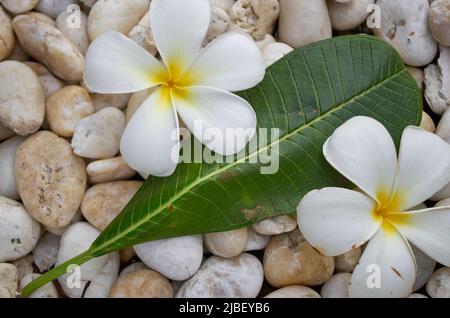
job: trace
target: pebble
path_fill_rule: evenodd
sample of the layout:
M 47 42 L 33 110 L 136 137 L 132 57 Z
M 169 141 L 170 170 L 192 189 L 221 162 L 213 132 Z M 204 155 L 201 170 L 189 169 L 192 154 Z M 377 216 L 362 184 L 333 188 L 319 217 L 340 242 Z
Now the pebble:
M 94 159 L 104 159 L 114 157 L 119 151 L 120 138 L 121 138 L 126 123 L 125 116 L 119 109 L 111 107 L 107 107 L 95 113 L 80 120 L 76 126 L 73 136 L 72 143 L 72 147 L 75 153 L 76 154 L 82 157 Z
M 381 19 L 380 24 L 382 28 L 374 29 L 374 34 L 384 40 L 395 48 L 399 53 L 405 63 L 411 66 L 423 66 L 428 64 L 434 60 L 437 52 L 437 43 L 432 36 L 430 30 L 428 22 L 428 17 L 429 5 L 428 0 L 399 0 L 395 1 L 387 0 L 378 0 L 376 4 L 380 7 Z
M 258 234 L 250 227 L 248 228 L 247 229 L 247 241 L 245 246 L 244 251 L 253 251 L 262 250 L 266 247 L 270 240 L 271 236 Z
M 129 273 L 120 275 L 119 279 L 114 284 L 110 293 L 110 297 L 115 298 L 173 298 L 173 291 L 170 282 L 162 275 L 154 271 L 146 269 L 142 269 Z
M 116 252 L 95 258 L 80 266 L 79 269 L 64 275 L 58 278 L 59 283 L 67 296 L 71 298 L 104 298 L 108 297 L 111 288 L 118 276 L 120 262 L 118 253 Z M 100 233 L 97 229 L 85 222 L 79 222 L 69 227 L 61 238 L 60 244 L 60 248 L 57 255 L 56 266 L 57 266 L 87 250 Z M 75 285 L 77 278 L 81 279 L 78 286 Z M 88 281 L 90 284 L 86 287 Z
M 420 90 L 423 92 L 424 80 L 424 71 L 420 68 L 408 66 L 406 68 L 408 72 L 412 75 L 416 82 Z
M 211 19 L 210 23 L 204 42 L 205 45 L 211 42 L 218 37 L 223 34 L 227 31 L 230 25 L 230 18 L 227 12 L 220 8 L 212 8 L 211 13 Z
M 450 267 L 442 267 L 434 273 L 428 281 L 426 285 L 426 290 L 429 296 L 433 298 L 450 298 Z
M 356 247 L 358 248 L 353 249 L 348 252 L 341 255 L 337 256 L 334 258 L 335 266 L 335 271 L 338 273 L 348 273 L 353 272 L 358 263 L 362 253 L 361 251 L 361 247 Z
M 33 261 L 33 254 L 29 254 L 21 258 L 15 260 L 11 262 L 17 269 L 18 271 L 19 282 L 25 276 L 34 272 Z
M 369 5 L 374 4 L 376 0 L 354 0 L 345 2 L 341 2 L 333 0 L 327 0 L 328 9 L 332 26 L 334 30 L 341 31 L 345 31 L 350 30 L 362 24 L 367 18 L 369 14 L 368 9 Z
M 0 187 L 0 196 L 3 196 L 13 200 L 19 200 L 20 198 L 19 194 L 17 190 L 16 185 L 14 174 L 14 161 L 16 150 L 25 139 L 25 137 L 17 136 L 9 139 L 5 141 L 0 144 L 0 174 L 1 178 Z
M 274 291 L 271 293 L 265 296 L 265 298 L 321 298 L 321 296 L 314 290 L 308 287 L 299 285 L 293 285 L 291 286 L 287 286 Z
M 39 78 L 42 88 L 43 88 L 45 97 L 47 98 L 54 93 L 59 90 L 64 86 L 62 82 L 51 73 L 47 68 L 40 64 L 35 62 L 25 62 L 24 64 L 31 68 Z
M 37 4 L 38 4 L 40 0 L 0 0 L 0 4 L 4 6 L 7 10 L 15 14 L 18 14 L 29 11 L 35 8 Z
M 10 17 L 6 13 L 0 5 L 0 61 L 4 59 L 10 55 L 13 50 L 15 42 L 15 39 Z
M 18 273 L 17 269 L 14 265 L 7 263 L 0 263 L 0 298 L 16 298 L 16 294 L 18 287 Z
M 13 27 L 20 43 L 25 52 L 49 68 L 50 71 L 61 79 L 69 81 L 80 81 L 83 76 L 84 57 L 78 50 L 76 46 L 60 31 L 55 27 L 47 23 L 41 21 L 33 17 L 25 15 L 21 15 L 13 18 Z
M 134 247 L 127 247 L 120 250 L 119 251 L 120 261 L 124 263 L 128 263 L 130 261 L 135 257 L 136 257 L 136 254 L 133 248 Z
M 33 256 L 34 264 L 36 265 L 40 272 L 45 272 L 49 270 L 54 265 L 56 261 L 56 257 L 59 249 L 59 245 L 60 237 L 49 232 L 46 232 L 33 251 Z
M 210 233 L 204 234 L 203 239 L 204 243 L 207 248 L 212 254 L 226 258 L 231 258 L 236 256 L 242 253 L 246 247 L 247 239 L 247 228 L 243 228 L 239 229 L 222 232 Z
M 32 17 L 45 23 L 49 24 L 53 26 L 56 26 L 56 22 L 50 17 L 49 16 L 42 13 L 37 12 L 33 11 L 30 11 L 23 14 L 24 15 Z
M 333 276 L 322 286 L 320 294 L 322 298 L 349 298 L 349 288 L 352 274 L 348 273 L 340 273 Z
M 417 270 L 415 283 L 413 287 L 413 292 L 417 291 L 423 287 L 433 273 L 436 266 L 436 261 L 435 261 L 412 244 L 411 243 L 411 247 L 415 257 L 416 263 L 416 268 Z
M 450 0 L 436 0 L 430 3 L 429 18 L 430 28 L 434 38 L 441 44 L 446 46 L 450 46 Z
M 128 36 L 141 46 L 147 50 L 147 51 L 153 55 L 156 55 L 157 49 L 155 41 L 151 30 L 150 19 L 150 14 L 147 12 L 137 25 L 133 27 Z
M 77 48 L 84 56 L 88 48 L 90 42 L 89 37 L 87 31 L 87 17 L 85 13 L 79 10 L 79 25 L 75 27 L 70 23 L 69 24 L 71 17 L 74 13 L 71 11 L 62 11 L 56 19 L 56 26 Z
M 38 77 L 29 67 L 22 63 L 14 61 L 5 61 L 0 63 L 0 94 L 1 98 L 0 107 L 0 122 L 5 126 L 13 130 L 16 134 L 23 135 L 29 135 L 37 131 L 43 122 L 45 111 L 45 99 L 43 90 Z
M 291 217 L 287 215 L 282 215 L 263 220 L 252 225 L 252 229 L 259 234 L 264 235 L 275 235 L 293 231 L 297 226 L 297 221 Z
M 436 129 L 436 125 L 434 123 L 433 119 L 427 113 L 423 111 L 422 113 L 422 117 L 420 125 L 420 127 L 432 133 L 435 133 Z
M 267 67 L 271 65 L 292 51 L 293 51 L 293 48 L 285 44 L 280 42 L 275 42 L 277 43 L 273 43 L 266 45 L 262 52 L 264 60 L 265 60 L 266 64 Z
M 318 41 L 331 38 L 332 34 L 332 29 L 326 2 L 326 0 L 298 0 L 294 1 L 290 0 L 280 0 L 280 9 L 281 7 L 279 22 L 278 26 L 279 40 L 294 48 L 296 48 Z
M 95 185 L 87 190 L 81 205 L 81 210 L 83 215 L 89 223 L 101 231 L 105 229 L 116 217 L 123 209 L 142 185 L 144 183 L 140 181 L 118 181 L 114 182 L 104 183 Z
M 53 282 L 49 282 L 43 286 L 38 289 L 28 296 L 28 298 L 59 298 L 59 295 L 56 287 L 54 283 Z M 35 273 L 31 273 L 26 275 L 20 280 L 20 289 L 22 289 L 35 279 L 41 276 L 41 274 Z
M 94 161 L 88 164 L 87 168 L 88 180 L 90 184 L 95 184 L 109 182 L 113 181 L 126 180 L 132 178 L 136 173 L 123 159 L 120 155 L 119 157 L 105 159 Z
M 449 108 L 450 104 L 450 48 L 441 46 L 440 49 L 440 56 L 437 61 L 437 64 L 431 64 L 424 69 L 425 79 L 425 98 L 432 111 L 436 114 L 441 115 Z
M 93 40 L 102 34 L 109 31 L 116 31 L 127 35 L 132 29 L 148 11 L 150 0 L 135 0 L 132 2 L 124 1 L 99 0 L 93 5 L 88 18 L 88 33 L 91 40 Z
M 57 91 L 48 98 L 46 105 L 46 118 L 52 131 L 62 137 L 69 137 L 73 136 L 76 126 L 80 120 L 94 113 L 95 109 L 92 101 L 87 91 L 80 86 L 72 85 L 71 86 L 67 86 Z
M 122 109 L 126 107 L 129 100 L 131 96 L 130 94 L 100 94 L 94 93 L 96 94 L 92 94 L 92 99 L 94 103 L 95 109 L 97 111 L 107 107 L 112 107 L 120 109 Z
M 450 143 L 450 114 L 449 107 L 444 113 L 441 118 L 438 125 L 436 130 L 436 134 L 446 141 L 448 143 Z
M 274 236 L 269 243 L 265 250 L 264 257 L 264 271 L 266 279 L 273 287 L 282 287 L 297 284 L 309 286 L 314 286 L 322 284 L 330 279 L 334 271 L 334 258 L 323 256 L 313 249 L 309 243 L 304 238 L 298 229 L 291 232 Z
M 146 269 L 148 269 L 146 265 L 144 263 L 140 262 L 136 262 L 129 265 L 123 269 L 122 270 L 120 273 L 119 277 L 126 274 L 131 273 L 135 271 Z
M 66 10 L 69 5 L 76 4 L 78 0 L 40 0 L 38 5 L 36 8 L 37 11 L 45 14 L 53 18 L 55 18 L 62 12 Z
M 19 259 L 31 252 L 38 242 L 40 235 L 40 225 L 31 217 L 20 203 L 7 198 L 0 196 L 0 242 L 2 243 L 0 246 L 0 262 L 7 262 Z
M 27 210 L 34 218 L 44 225 L 53 228 L 62 228 L 68 225 L 78 210 L 85 191 L 87 180 L 84 161 L 73 153 L 72 149 L 67 141 L 48 131 L 40 131 L 27 139 L 19 148 L 16 153 L 14 172 L 18 191 Z
M 229 259 L 213 256 L 206 260 L 198 272 L 190 279 L 183 284 L 176 294 L 176 298 L 255 298 L 259 293 L 261 289 L 263 281 L 263 268 L 259 260 L 251 254 L 244 253 L 236 257 Z
M 155 241 L 140 244 L 134 246 L 136 253 L 142 262 L 150 268 L 160 273 L 169 279 L 179 281 L 188 279 L 197 272 L 201 264 L 203 255 L 203 241 L 201 235 L 192 235 Z
M 231 20 L 229 28 L 232 31 L 239 31 L 247 33 L 257 41 L 262 40 L 267 33 L 272 33 L 275 28 L 276 22 L 280 14 L 280 5 L 278 0 L 237 0 L 230 9 L 230 20 Z

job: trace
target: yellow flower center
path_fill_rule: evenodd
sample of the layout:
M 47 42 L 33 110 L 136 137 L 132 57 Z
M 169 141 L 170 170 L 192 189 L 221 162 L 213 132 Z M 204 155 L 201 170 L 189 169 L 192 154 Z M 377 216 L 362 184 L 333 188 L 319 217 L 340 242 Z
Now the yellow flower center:
M 406 224 L 409 218 L 407 214 L 401 213 L 403 204 L 403 197 L 401 193 L 397 192 L 392 195 L 388 192 L 383 190 L 377 191 L 377 197 L 379 202 L 374 209 L 373 214 L 374 218 L 378 221 L 382 221 L 382 227 L 386 233 L 393 233 L 397 230 L 394 229 L 395 224 Z

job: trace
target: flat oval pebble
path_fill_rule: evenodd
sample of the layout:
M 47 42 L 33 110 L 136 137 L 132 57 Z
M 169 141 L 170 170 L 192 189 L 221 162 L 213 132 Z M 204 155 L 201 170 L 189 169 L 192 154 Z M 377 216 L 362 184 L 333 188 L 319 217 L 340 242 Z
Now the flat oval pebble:
M 17 14 L 29 11 L 36 7 L 40 0 L 0 0 L 0 2 L 7 10 L 16 14 Z
M 85 55 L 87 50 L 90 43 L 89 37 L 87 31 L 87 17 L 85 13 L 80 10 L 78 18 L 79 25 L 75 28 L 70 22 L 74 12 L 65 10 L 59 14 L 56 20 L 56 27 L 77 47 L 78 51 Z
M 4 197 L 0 196 L 0 262 L 7 262 L 19 259 L 32 251 L 36 245 L 39 239 L 41 230 L 38 222 L 37 222 L 31 217 L 20 203 Z
M 62 12 L 66 10 L 69 5 L 78 3 L 77 2 L 77 0 L 40 0 L 38 6 L 37 4 L 36 10 L 49 16 L 53 18 L 55 18 Z
M 284 287 L 274 291 L 271 293 L 265 296 L 265 298 L 321 298 L 321 297 L 316 291 L 311 288 L 305 286 L 297 285 L 294 285 L 290 286 Z
M 244 251 L 247 241 L 247 228 L 240 228 L 242 229 L 233 230 L 222 232 L 210 233 L 204 234 L 204 241 L 205 245 L 210 252 L 215 255 L 227 258 L 235 257 Z
M 450 267 L 442 267 L 434 273 L 428 281 L 426 285 L 426 290 L 428 294 L 431 298 L 450 298 Z
M 266 219 L 256 223 L 252 227 L 252 229 L 259 234 L 264 235 L 275 235 L 284 233 L 292 231 L 297 227 L 297 221 L 293 218 L 287 215 L 282 215 Z
M 36 220 L 49 227 L 56 228 L 62 228 L 68 225 L 79 208 L 85 191 L 87 180 L 84 161 L 73 153 L 72 149 L 67 141 L 51 132 L 41 131 L 28 138 L 19 148 L 16 153 L 15 164 L 15 175 L 18 191 L 27 210 Z
M 266 247 L 270 240 L 271 236 L 258 234 L 250 227 L 248 228 L 247 229 L 247 240 L 246 245 L 244 251 L 255 251 L 264 249 Z
M 250 254 L 244 253 L 236 257 L 229 259 L 213 256 L 207 259 L 198 272 L 190 279 L 183 284 L 175 296 L 178 298 L 255 298 L 259 293 L 261 289 L 263 281 L 263 269 L 260 261 L 254 256 Z
M 94 161 L 88 164 L 87 168 L 88 180 L 90 184 L 94 184 L 108 182 L 113 181 L 124 180 L 132 178 L 136 173 L 124 160 L 121 156 L 118 157 L 105 159 Z
M 340 31 L 350 30 L 358 26 L 365 21 L 369 14 L 368 9 L 370 5 L 375 3 L 375 0 L 354 0 L 345 2 L 341 2 L 333 0 L 327 0 L 328 9 L 330 16 L 331 22 L 333 29 Z
M 43 235 L 39 242 L 33 251 L 33 257 L 34 263 L 38 268 L 41 272 L 45 272 L 49 270 L 55 263 L 57 254 L 59 249 L 59 245 L 60 237 L 49 232 L 48 232 Z
M 323 285 L 321 289 L 321 294 L 320 292 L 322 298 L 349 298 L 349 288 L 352 274 L 348 273 L 340 273 L 333 276 Z
M 150 268 L 160 273 L 171 280 L 186 280 L 196 273 L 201 264 L 203 255 L 203 241 L 201 235 L 193 235 L 148 242 L 134 246 L 136 253 L 142 262 Z
M 45 96 L 40 82 L 38 77 L 29 67 L 22 63 L 14 61 L 5 61 L 0 63 L 0 94 L 1 98 L 0 105 L 0 122 L 5 126 L 13 130 L 16 134 L 23 135 L 29 135 L 37 131 L 43 122 L 45 111 Z
M 114 182 L 98 184 L 88 189 L 81 204 L 81 210 L 83 215 L 87 221 L 101 231 L 105 229 L 123 209 L 143 184 L 141 181 L 119 181 Z
M 173 291 L 170 282 L 162 275 L 154 271 L 146 269 L 142 269 L 121 275 L 118 280 L 114 284 L 110 293 L 110 298 L 173 298 Z

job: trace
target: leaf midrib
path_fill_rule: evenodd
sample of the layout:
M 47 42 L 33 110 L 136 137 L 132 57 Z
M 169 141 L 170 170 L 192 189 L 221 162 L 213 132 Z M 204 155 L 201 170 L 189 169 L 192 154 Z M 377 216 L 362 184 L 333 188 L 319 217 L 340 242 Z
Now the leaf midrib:
M 93 248 L 89 250 L 92 256 L 120 238 L 137 229 L 162 211 L 170 206 L 174 202 L 183 196 L 196 186 L 216 175 L 228 170 L 239 164 L 240 164 L 281 142 L 288 139 L 305 129 L 310 127 L 317 122 L 327 116 L 341 109 L 355 100 L 368 94 L 372 91 L 383 85 L 387 82 L 408 71 L 404 67 L 398 73 L 393 74 L 376 84 L 363 91 L 359 94 L 354 96 L 322 114 L 309 122 L 286 134 L 277 140 L 240 159 L 235 161 L 209 173 L 202 177 L 197 179 L 188 185 L 178 193 L 169 199 L 155 211 L 132 225 L 126 231 L 120 232 L 120 235 L 115 236 L 98 246 L 93 246 Z

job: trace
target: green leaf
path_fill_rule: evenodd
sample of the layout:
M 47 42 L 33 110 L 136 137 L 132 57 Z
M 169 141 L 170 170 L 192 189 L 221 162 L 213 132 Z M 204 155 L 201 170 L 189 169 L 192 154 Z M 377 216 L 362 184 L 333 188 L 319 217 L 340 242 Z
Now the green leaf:
M 293 213 L 303 195 L 314 189 L 330 186 L 351 186 L 325 160 L 322 153 L 322 145 L 335 129 L 353 116 L 361 115 L 373 117 L 384 124 L 398 144 L 402 131 L 406 126 L 419 124 L 422 110 L 422 99 L 415 81 L 409 74 L 396 51 L 384 42 L 373 37 L 360 35 L 338 37 L 310 45 L 296 50 L 268 68 L 265 78 L 258 86 L 239 94 L 255 108 L 260 128 L 279 128 L 279 139 L 271 138 L 243 157 L 243 162 L 202 164 L 196 163 L 184 163 L 179 165 L 175 173 L 168 178 L 149 178 L 124 210 L 97 239 L 89 250 L 75 261 L 85 261 L 93 257 L 147 241 L 199 233 L 223 231 L 247 226 L 267 217 Z M 279 171 L 274 174 L 261 174 L 261 168 L 269 164 L 250 162 L 266 152 L 279 155 Z M 65 266 L 75 262 L 70 261 L 30 284 L 23 292 L 27 295 L 37 286 L 64 272 Z

